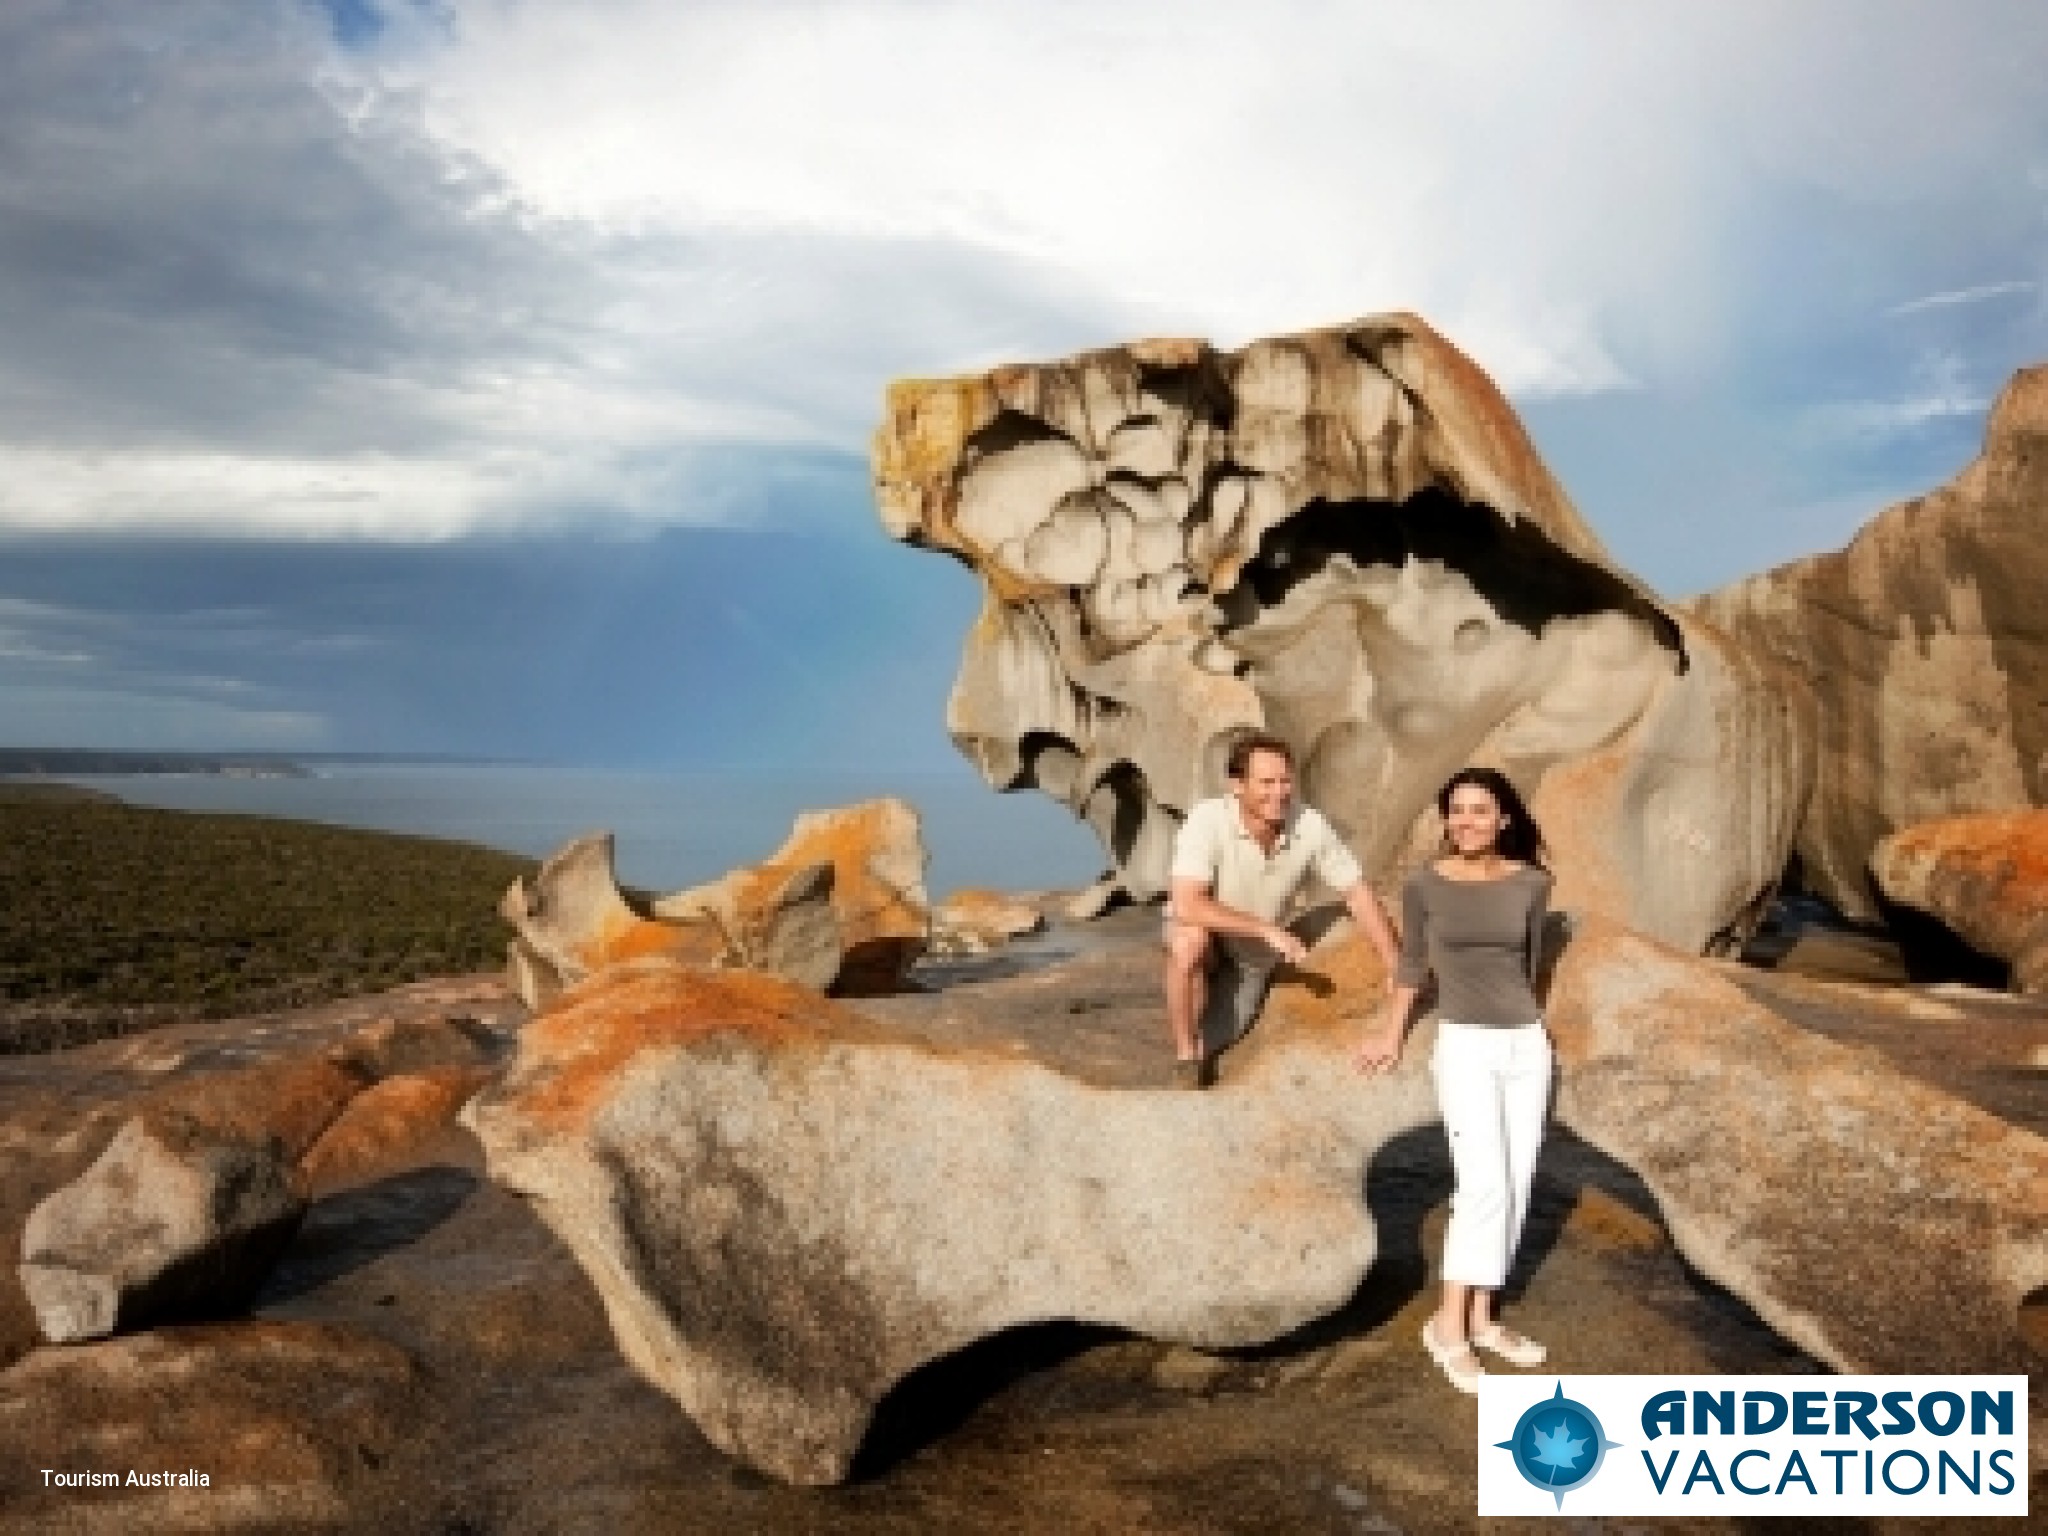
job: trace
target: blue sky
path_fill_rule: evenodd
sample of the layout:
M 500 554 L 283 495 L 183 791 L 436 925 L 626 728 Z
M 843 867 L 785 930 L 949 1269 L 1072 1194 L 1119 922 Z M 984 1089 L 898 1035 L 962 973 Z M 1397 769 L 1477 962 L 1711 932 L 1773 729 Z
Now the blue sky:
M 1504 383 L 1567 487 L 1623 563 L 1672 596 L 1841 542 L 1883 504 L 1943 482 L 1976 451 L 1987 404 L 2014 368 L 2048 356 L 2048 13 L 2035 3 L 1524 3 L 1160 5 L 440 0 L 10 0 L 0 36 L 0 743 L 437 751 L 703 768 L 802 762 L 921 773 L 950 763 L 943 700 L 976 591 L 966 571 L 883 539 L 867 492 L 866 447 L 889 378 L 983 368 L 1148 334 L 1204 334 L 1222 344 L 1394 307 L 1428 315 Z

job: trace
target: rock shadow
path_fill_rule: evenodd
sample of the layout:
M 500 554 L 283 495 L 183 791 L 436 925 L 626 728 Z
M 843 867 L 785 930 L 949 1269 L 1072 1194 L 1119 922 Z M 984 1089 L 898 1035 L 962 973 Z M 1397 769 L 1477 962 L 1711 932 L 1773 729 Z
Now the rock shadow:
M 1895 939 L 1909 979 L 1915 983 L 1955 982 L 1992 991 L 2010 991 L 2012 987 L 2011 965 L 1977 949 L 1934 916 L 1894 902 L 1879 892 L 1874 893 L 1886 927 Z
M 472 1171 L 438 1164 L 408 1171 L 323 1198 L 312 1205 L 292 1242 L 256 1298 L 257 1307 L 283 1303 L 317 1289 L 414 1242 L 453 1216 L 478 1188 L 482 1179 Z
M 901 1379 L 879 1403 L 847 1479 L 854 1484 L 879 1480 L 919 1451 L 953 1434 L 991 1399 L 1021 1379 L 1055 1368 L 1103 1344 L 1129 1337 L 1123 1329 L 1067 1321 L 1032 1324 L 1007 1329 L 922 1365 Z

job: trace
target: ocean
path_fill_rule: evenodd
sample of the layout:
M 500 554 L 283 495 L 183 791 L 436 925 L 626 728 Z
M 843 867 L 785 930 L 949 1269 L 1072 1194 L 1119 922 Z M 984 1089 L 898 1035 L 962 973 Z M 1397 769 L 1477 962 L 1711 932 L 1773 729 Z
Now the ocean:
M 657 892 L 677 890 L 762 859 L 782 843 L 799 811 L 843 806 L 885 794 L 898 795 L 919 809 L 930 860 L 926 880 L 933 899 L 966 885 L 1035 889 L 1086 884 L 1107 865 L 1092 833 L 1060 806 L 1036 792 L 1000 795 L 984 786 L 963 763 L 957 773 L 886 774 L 670 773 L 589 770 L 525 764 L 352 763 L 314 764 L 312 778 L 249 778 L 203 775 L 66 775 L 67 781 L 101 789 L 132 804 L 172 809 L 256 814 L 466 841 L 539 858 L 587 831 L 611 830 L 621 882 Z

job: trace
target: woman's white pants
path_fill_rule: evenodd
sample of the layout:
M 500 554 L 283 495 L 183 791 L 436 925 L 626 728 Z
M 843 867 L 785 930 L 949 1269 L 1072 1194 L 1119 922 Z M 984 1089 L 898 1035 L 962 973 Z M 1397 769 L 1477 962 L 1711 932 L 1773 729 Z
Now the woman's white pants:
M 1441 1278 L 1448 1283 L 1492 1289 L 1504 1284 L 1526 1216 L 1537 1156 L 1546 1122 L 1553 1063 L 1550 1041 L 1542 1023 L 1502 1028 L 1441 1021 L 1431 1063 L 1454 1166 L 1455 1183 L 1445 1241 Z

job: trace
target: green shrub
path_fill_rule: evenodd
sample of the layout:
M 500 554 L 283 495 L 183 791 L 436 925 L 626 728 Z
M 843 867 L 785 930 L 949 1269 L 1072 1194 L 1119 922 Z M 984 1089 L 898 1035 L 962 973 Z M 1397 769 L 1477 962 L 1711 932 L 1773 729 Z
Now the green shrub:
M 96 801 L 0 795 L 0 1053 L 70 1045 L 172 1017 L 257 1012 L 368 992 L 420 977 L 496 969 L 509 934 L 494 910 L 506 884 L 535 867 L 532 860 L 466 844 L 255 817 L 152 810 Z

